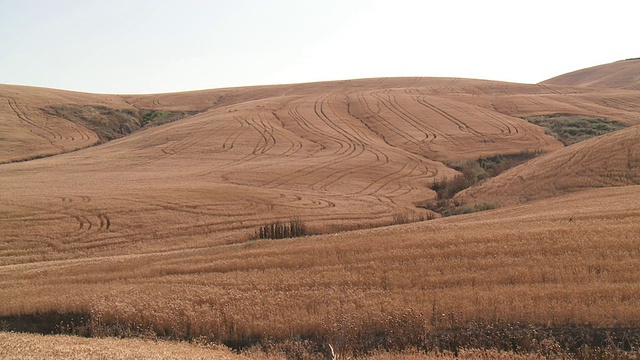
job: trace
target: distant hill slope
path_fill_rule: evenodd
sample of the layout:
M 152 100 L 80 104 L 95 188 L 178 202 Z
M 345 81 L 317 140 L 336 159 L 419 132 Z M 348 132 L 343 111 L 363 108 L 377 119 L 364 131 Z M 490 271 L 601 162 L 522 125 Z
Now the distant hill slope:
M 429 199 L 434 194 L 427 186 L 436 179 L 453 176 L 454 172 L 440 161 L 445 160 L 540 149 L 551 151 L 563 146 L 537 126 L 491 109 L 489 98 L 476 105 L 477 97 L 468 92 L 502 93 L 501 84 L 450 79 L 422 80 L 408 79 L 396 80 L 376 79 L 350 83 L 321 84 L 290 87 L 290 94 L 274 95 L 272 87 L 252 89 L 257 93 L 250 97 L 244 88 L 212 105 L 221 94 L 217 91 L 129 98 L 130 105 L 141 108 L 166 106 L 170 109 L 187 108 L 203 111 L 197 115 L 143 131 L 97 146 L 40 160 L 1 165 L 0 180 L 4 192 L 0 203 L 3 225 L 0 235 L 10 243 L 6 252 L 13 253 L 24 246 L 40 249 L 47 259 L 68 258 L 93 247 L 106 254 L 126 248 L 134 252 L 141 243 L 155 250 L 160 249 L 217 245 L 247 239 L 262 224 L 295 217 L 322 231 L 384 224 L 388 224 L 396 214 L 421 214 L 413 203 Z M 0 253 L 0 261 L 27 262 L 30 255 L 2 258 Z M 522 86 L 524 92 L 545 92 L 544 87 Z M 412 83 L 421 87 L 379 88 Z M 115 98 L 112 107 L 127 106 Z
M 500 114 L 486 112 L 474 114 L 476 105 L 467 101 L 467 96 L 457 98 L 455 102 L 448 100 L 440 106 L 441 99 L 435 99 L 435 104 L 424 96 L 443 96 L 501 91 L 502 85 L 491 82 L 474 82 L 460 81 L 460 85 L 454 85 L 459 79 L 395 78 L 391 79 L 370 79 L 289 85 L 281 85 L 209 90 L 168 94 L 140 95 L 101 95 L 19 86 L 0 85 L 0 163 L 25 160 L 72 151 L 125 135 L 143 127 L 141 113 L 147 114 L 151 111 L 170 111 L 184 113 L 179 118 L 191 113 L 245 104 L 268 99 L 278 107 L 285 106 L 292 98 L 309 96 L 319 99 L 330 96 L 354 97 L 351 103 L 354 107 L 364 104 L 372 109 L 362 109 L 364 116 L 375 118 L 381 124 L 374 127 L 383 132 L 387 127 L 386 122 L 409 122 L 406 129 L 393 129 L 389 139 L 405 136 L 404 132 L 418 131 L 416 140 L 400 139 L 406 143 L 413 143 L 413 151 L 421 153 L 427 144 L 420 144 L 421 137 L 426 130 L 411 124 L 416 121 L 434 121 L 432 125 L 438 127 L 439 121 L 444 121 L 442 131 L 450 133 L 430 144 L 438 147 L 439 143 L 461 141 L 468 137 L 479 139 L 485 143 L 480 153 L 500 153 L 513 146 L 491 138 L 493 133 L 516 131 L 516 127 L 495 125 L 514 121 Z M 485 128 L 466 128 L 465 118 L 478 119 L 477 125 Z M 548 146 L 535 139 L 524 140 L 537 148 Z M 514 91 L 527 93 L 538 92 L 543 89 L 532 87 Z M 441 159 L 454 156 L 435 149 Z M 521 133 L 517 138 L 520 144 L 524 139 Z M 373 98 L 365 103 L 361 100 L 369 97 Z M 504 137 L 510 141 L 515 137 Z M 412 107 L 406 111 L 403 106 Z M 397 98 L 404 104 L 396 103 Z
M 47 114 L 43 109 L 46 105 L 57 102 L 66 103 L 74 101 L 85 103 L 91 103 L 90 97 L 83 96 L 73 93 L 28 87 L 0 85 L 0 164 L 13 161 L 30 159 L 60 153 L 64 153 L 93 145 L 99 141 L 98 137 L 95 133 L 81 125 L 70 122 L 64 119 Z
M 467 203 L 496 202 L 501 205 L 510 205 L 537 199 L 547 198 L 584 189 L 640 184 L 640 126 L 634 126 L 576 144 L 535 159 L 476 186 L 459 193 L 457 198 Z
M 91 250 L 99 254 L 148 252 L 211 246 L 246 241 L 264 224 L 298 218 L 320 233 L 387 224 L 404 215 L 427 215 L 415 206 L 436 196 L 428 186 L 456 174 L 445 162 L 527 151 L 567 151 L 559 141 L 519 116 L 565 113 L 597 116 L 633 125 L 640 124 L 640 91 L 522 84 L 451 78 L 390 78 L 208 90 L 170 94 L 134 95 L 104 95 L 0 85 L 0 161 L 8 162 L 82 149 L 42 159 L 1 165 L 0 236 L 6 246 L 0 249 L 0 264 L 72 258 Z M 160 126 L 148 128 L 97 146 L 90 146 L 101 139 L 82 125 L 83 117 L 101 111 L 124 115 L 145 110 L 199 112 L 191 116 Z M 59 108 L 77 111 L 70 120 L 52 115 L 46 109 Z M 615 153 L 617 148 L 604 147 L 602 154 Z M 86 137 L 72 135 L 82 130 Z M 530 197 L 545 196 L 534 192 Z
M 541 84 L 569 86 L 614 88 L 619 89 L 640 90 L 640 59 L 630 59 L 583 69 L 568 73 L 541 82 Z
M 412 152 L 436 160 L 454 160 L 463 157 L 483 156 L 532 149 L 549 149 L 549 138 L 514 117 L 562 113 L 602 117 L 631 125 L 639 123 L 640 93 L 634 91 L 518 84 L 490 81 L 450 78 L 380 78 L 287 85 L 262 86 L 147 95 L 100 95 L 20 86 L 0 85 L 0 164 L 63 153 L 87 147 L 143 128 L 143 117 L 156 111 L 160 112 L 162 122 L 178 119 L 188 114 L 223 108 L 232 111 L 243 103 L 250 107 L 252 103 L 268 99 L 277 108 L 285 107 L 291 99 L 305 97 L 320 99 L 329 96 L 347 101 L 350 109 L 361 111 L 373 131 L 395 144 L 412 147 Z M 423 143 L 426 130 L 434 136 Z M 465 148 L 449 146 L 457 142 L 466 144 Z M 395 123 L 404 124 L 398 129 L 393 128 Z M 417 137 L 410 141 L 402 136 Z M 369 107 L 357 110 L 361 104 Z M 494 135 L 503 132 L 510 136 Z M 472 145 L 479 140 L 481 146 Z M 412 122 L 422 122 L 417 127 Z M 441 146 L 448 142 L 446 149 Z
M 267 99 L 286 103 L 290 97 L 323 96 L 372 96 L 382 107 L 375 105 L 364 111 L 378 118 L 379 128 L 386 122 L 411 122 L 415 119 L 426 119 L 435 129 L 444 124 L 452 124 L 459 129 L 447 135 L 446 141 L 463 141 L 467 138 L 490 136 L 484 140 L 485 146 L 479 151 L 460 150 L 456 153 L 446 153 L 441 150 L 423 152 L 425 145 L 415 144 L 413 151 L 432 159 L 451 160 L 463 155 L 474 156 L 512 152 L 518 144 L 524 150 L 530 148 L 531 139 L 522 144 L 499 142 L 490 138 L 495 124 L 506 121 L 505 115 L 515 117 L 562 113 L 601 117 L 628 125 L 639 124 L 640 96 L 635 90 L 640 90 L 640 59 L 633 59 L 593 67 L 558 76 L 535 85 L 455 78 L 384 78 L 217 89 L 175 93 L 140 95 L 117 95 L 91 94 L 22 86 L 0 85 L 0 164 L 43 157 L 81 149 L 143 128 L 142 117 L 154 111 L 171 111 L 175 114 L 163 113 L 160 123 L 181 118 L 190 114 Z M 465 117 L 479 121 L 474 128 L 467 128 Z M 396 99 L 408 99 L 409 103 L 395 104 Z M 404 113 L 403 106 L 410 106 L 409 114 Z M 430 122 L 438 117 L 445 123 Z M 519 134 L 521 143 L 526 136 Z M 481 122 L 485 128 L 476 128 Z M 548 145 L 535 145 L 543 149 Z

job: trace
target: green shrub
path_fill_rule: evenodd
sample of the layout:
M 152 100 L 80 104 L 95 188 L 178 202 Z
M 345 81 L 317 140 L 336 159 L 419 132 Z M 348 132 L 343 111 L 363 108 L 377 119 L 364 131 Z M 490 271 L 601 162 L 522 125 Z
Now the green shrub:
M 546 134 L 554 137 L 566 146 L 598 136 L 624 128 L 625 126 L 617 122 L 598 118 L 594 118 L 578 115 L 555 114 L 557 115 L 550 115 L 527 117 L 522 118 L 534 124 L 543 127 Z
M 471 206 L 465 206 L 457 201 L 453 200 L 454 196 L 461 191 L 470 187 L 488 178 L 494 177 L 511 168 L 521 164 L 541 154 L 541 151 L 526 151 L 513 154 L 498 155 L 489 157 L 481 157 L 477 159 L 445 164 L 460 173 L 452 178 L 446 178 L 441 181 L 433 183 L 430 188 L 435 191 L 437 196 L 435 200 L 419 206 L 419 207 L 448 216 L 463 214 L 479 211 L 488 210 L 496 207 L 492 204 L 478 204 Z
M 120 138 L 143 128 L 160 125 L 181 119 L 197 113 L 198 112 L 174 111 L 163 111 L 140 109 L 114 109 L 103 106 L 77 105 L 67 104 L 69 105 L 51 106 L 43 109 L 47 114 L 60 117 L 77 124 L 84 126 L 97 134 L 101 143 Z

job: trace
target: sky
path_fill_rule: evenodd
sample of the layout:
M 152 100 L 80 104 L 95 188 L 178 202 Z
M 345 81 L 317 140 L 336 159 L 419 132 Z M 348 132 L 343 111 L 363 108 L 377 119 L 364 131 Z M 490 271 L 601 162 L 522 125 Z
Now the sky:
M 130 94 L 158 93 L 230 87 L 379 77 L 422 76 L 475 78 L 525 83 L 535 83 L 571 71 L 624 59 L 640 57 L 640 44 L 637 40 L 637 13 L 633 1 L 610 0 L 605 2 L 561 0 L 511 1 L 413 0 L 46 0 L 0 0 L 0 83 L 35 86 L 97 93 Z

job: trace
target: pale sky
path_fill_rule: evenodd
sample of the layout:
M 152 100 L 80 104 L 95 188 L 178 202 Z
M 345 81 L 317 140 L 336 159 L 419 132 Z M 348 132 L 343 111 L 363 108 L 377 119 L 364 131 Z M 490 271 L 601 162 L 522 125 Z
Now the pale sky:
M 0 0 L 0 83 L 37 86 L 97 93 L 154 93 L 242 86 L 379 77 L 412 76 L 462 77 L 529 83 L 535 83 L 573 70 L 640 56 L 637 6 L 635 1 L 537 1 L 319 0 Z

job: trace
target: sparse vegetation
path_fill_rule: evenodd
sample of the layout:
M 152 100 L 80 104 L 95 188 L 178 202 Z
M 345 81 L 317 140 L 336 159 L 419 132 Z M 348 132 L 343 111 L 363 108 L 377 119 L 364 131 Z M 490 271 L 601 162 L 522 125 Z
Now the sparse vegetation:
M 607 120 L 600 118 L 595 118 L 579 115 L 555 114 L 557 115 L 550 115 L 530 117 L 524 117 L 524 119 L 545 129 L 545 133 L 554 137 L 560 141 L 566 146 L 580 142 L 594 137 L 625 128 L 625 126 L 617 122 Z
M 393 219 L 391 225 L 399 225 L 423 221 L 428 220 L 434 219 L 431 213 L 423 214 L 419 214 L 404 212 L 402 213 L 398 213 L 393 215 Z
M 445 217 L 472 213 L 480 211 L 495 209 L 497 205 L 490 203 L 486 203 L 466 205 L 463 202 L 451 199 L 443 199 L 439 200 L 431 201 L 424 205 L 419 206 L 426 209 L 440 214 Z
M 366 223 L 348 226 L 342 226 L 338 225 L 317 227 L 309 227 L 303 220 L 296 218 L 286 221 L 275 221 L 261 226 L 257 231 L 256 238 L 268 240 L 300 237 L 312 235 L 333 234 L 349 231 L 383 227 L 393 225 L 400 225 L 434 219 L 431 213 L 426 214 L 409 212 L 402 212 L 393 214 L 391 221 L 381 222 L 366 224 Z
M 447 166 L 456 170 L 461 173 L 450 179 L 445 179 L 432 184 L 431 189 L 435 191 L 438 198 L 419 207 L 447 216 L 466 214 L 479 211 L 494 209 L 495 205 L 490 203 L 476 204 L 470 206 L 466 206 L 461 202 L 453 199 L 457 193 L 491 177 L 494 177 L 511 168 L 521 164 L 539 155 L 541 152 L 529 152 L 527 151 L 515 154 L 499 155 L 491 157 L 481 157 L 474 160 L 470 160 L 454 163 L 447 163 Z
M 296 218 L 286 222 L 277 221 L 261 226 L 258 232 L 258 239 L 279 239 L 299 237 L 309 235 L 306 224 L 301 220 Z
M 93 132 L 40 110 L 46 106 L 75 103 L 63 111 L 86 123 L 106 124 L 103 140 L 172 120 L 170 109 L 201 109 L 202 115 L 101 146 L 33 162 L 2 166 L 0 177 L 0 330 L 174 340 L 215 348 L 220 343 L 249 355 L 301 359 L 372 356 L 379 360 L 395 354 L 465 356 L 475 352 L 481 356 L 564 358 L 632 357 L 637 353 L 640 323 L 640 256 L 637 236 L 640 232 L 638 126 L 564 149 L 535 126 L 512 116 L 583 109 L 633 124 L 638 123 L 638 92 L 511 84 L 461 79 L 377 79 L 330 83 L 202 91 L 180 94 L 112 96 L 1 86 L 0 112 L 4 118 L 0 154 L 3 161 L 70 151 L 99 141 Z M 432 183 L 438 195 L 434 209 L 446 216 L 502 206 L 494 211 L 413 224 L 438 214 L 411 207 L 426 191 L 424 184 Z M 535 153 L 477 159 L 478 155 L 517 152 L 527 148 L 556 152 L 518 167 Z M 458 191 L 483 181 L 464 199 Z M 444 166 L 444 159 L 472 159 Z M 511 167 L 509 176 L 490 178 Z M 86 106 L 107 103 L 109 108 Z
M 141 109 L 143 110 L 138 110 L 138 117 L 140 118 L 141 126 L 146 127 L 161 125 L 167 123 L 178 120 L 187 116 L 196 114 L 194 112 L 175 112 L 165 111 L 147 110 Z
M 84 126 L 97 134 L 101 142 L 105 142 L 119 138 L 146 127 L 156 126 L 178 120 L 196 113 L 191 111 L 166 111 L 138 109 L 114 109 L 102 106 L 80 105 L 69 105 L 59 106 L 51 106 L 44 109 L 48 114 L 58 116 L 70 121 Z
M 526 151 L 521 153 L 500 155 L 489 157 L 481 157 L 477 159 L 453 163 L 446 163 L 447 166 L 461 173 L 452 179 L 446 179 L 440 182 L 434 182 L 431 188 L 437 193 L 439 199 L 451 199 L 459 192 L 476 184 L 488 178 L 496 176 L 509 169 L 525 162 L 540 155 L 542 153 L 537 151 L 532 152 Z

